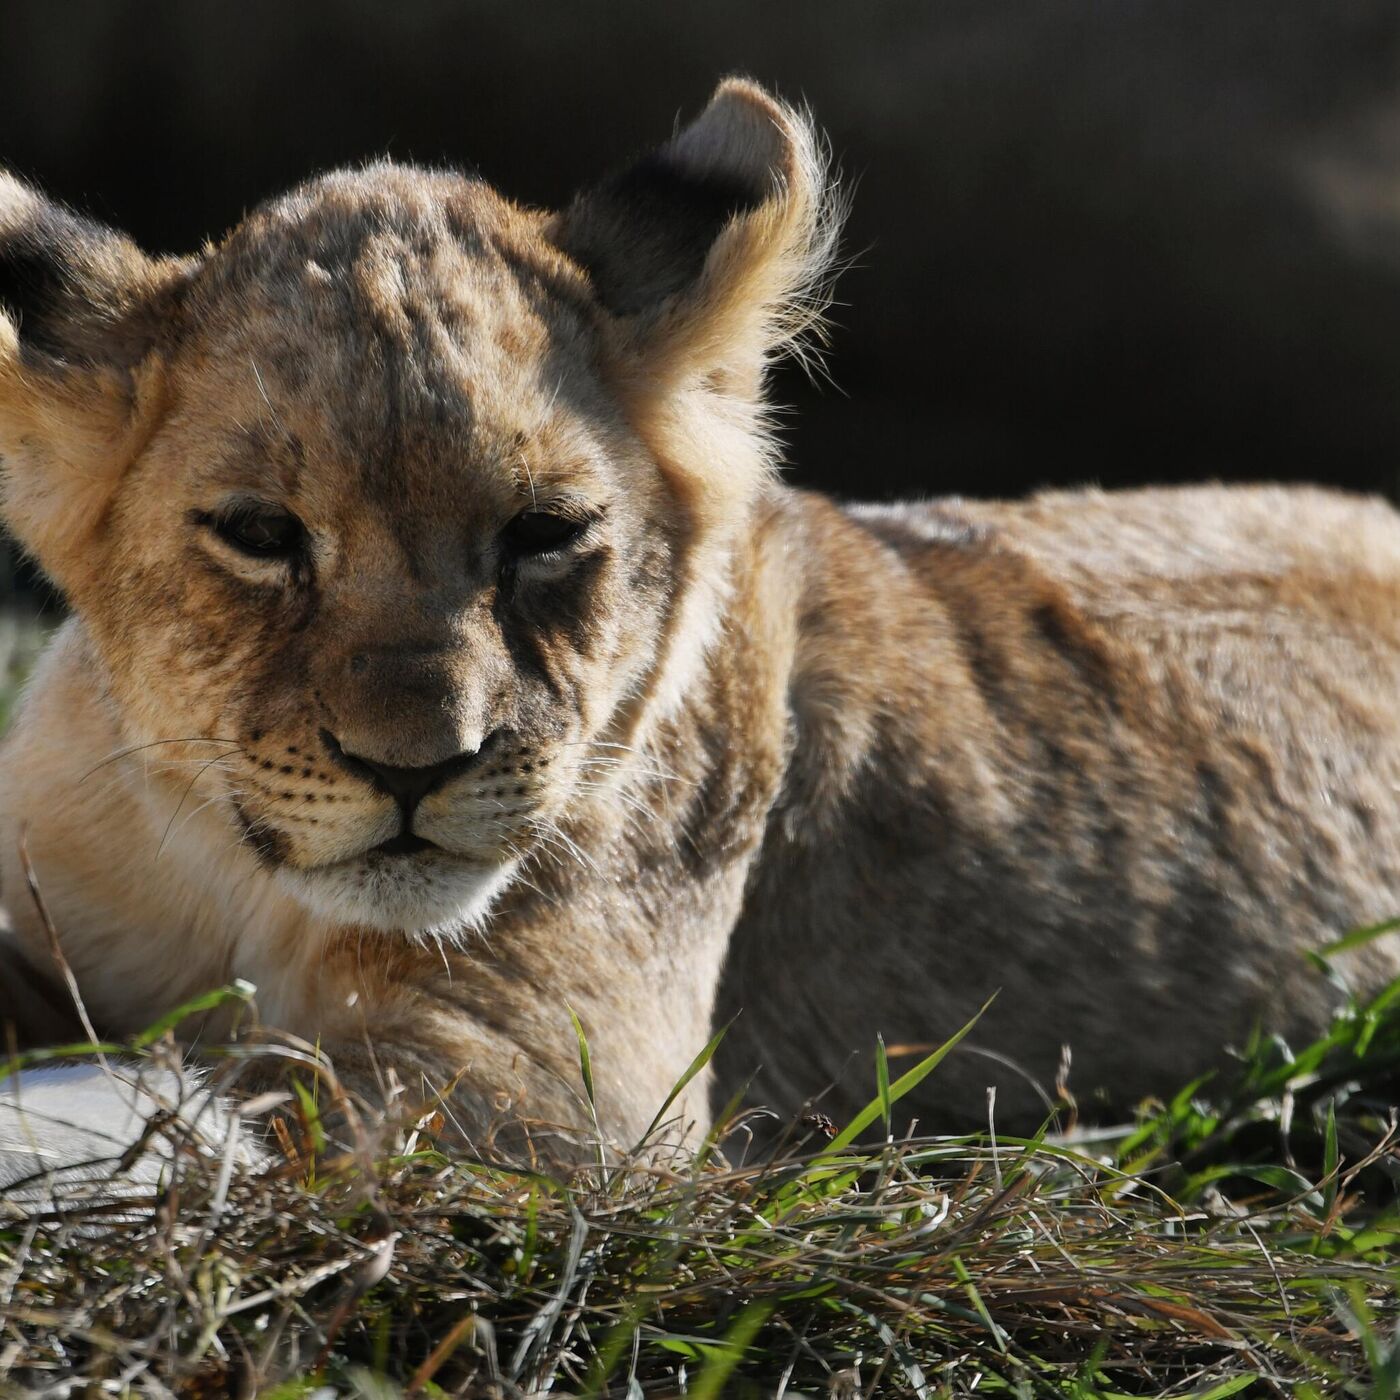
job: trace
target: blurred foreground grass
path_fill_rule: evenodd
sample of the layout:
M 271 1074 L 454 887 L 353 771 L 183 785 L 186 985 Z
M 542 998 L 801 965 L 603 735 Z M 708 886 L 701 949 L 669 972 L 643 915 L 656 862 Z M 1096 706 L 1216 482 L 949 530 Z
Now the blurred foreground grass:
M 53 623 L 26 609 L 0 605 L 0 734 L 7 728 L 20 687 L 27 676 Z
M 338 1136 L 317 1105 L 335 1100 L 333 1071 L 308 1069 L 275 1136 L 277 1164 L 259 1173 L 233 1169 L 233 1155 L 184 1153 L 163 1189 L 107 1205 L 68 1187 L 46 1213 L 0 1222 L 0 1393 L 313 1396 L 906 1396 L 1193 1396 L 1388 1397 L 1400 1394 L 1400 1170 L 1396 1120 L 1400 982 L 1366 1003 L 1348 998 L 1328 1037 L 1297 1050 L 1263 1037 L 1247 1048 L 1231 1082 L 1195 1085 L 1111 1131 L 909 1140 L 860 1147 L 854 1134 L 811 1129 L 785 1156 L 746 1164 L 740 1127 L 669 1167 L 638 1159 L 562 1174 L 497 1166 L 440 1145 L 432 1109 L 393 1134 L 381 1125 Z M 881 1073 L 864 1126 L 897 1125 L 898 1098 L 918 1069 L 892 1083 Z M 580 1092 L 593 1083 L 581 1040 Z M 159 1038 L 137 1053 L 169 1053 Z

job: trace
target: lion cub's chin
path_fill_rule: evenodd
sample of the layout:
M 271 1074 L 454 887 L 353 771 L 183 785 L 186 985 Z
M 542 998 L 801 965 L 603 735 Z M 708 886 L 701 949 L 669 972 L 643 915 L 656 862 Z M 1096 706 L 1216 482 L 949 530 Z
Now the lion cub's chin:
M 361 858 L 309 871 L 280 867 L 277 877 L 292 896 L 320 916 L 339 923 L 351 923 L 414 937 L 460 939 L 482 928 L 494 902 L 514 874 L 518 862 L 478 863 L 437 851 L 405 856 L 387 856 L 372 852 Z

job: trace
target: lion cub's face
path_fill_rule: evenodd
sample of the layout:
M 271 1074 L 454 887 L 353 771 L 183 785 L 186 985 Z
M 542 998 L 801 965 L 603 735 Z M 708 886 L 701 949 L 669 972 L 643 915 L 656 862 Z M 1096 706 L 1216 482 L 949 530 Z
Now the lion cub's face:
M 331 180 L 256 217 L 199 274 L 189 293 L 189 331 L 169 360 L 167 416 L 113 500 L 108 602 L 91 620 L 137 743 L 196 736 L 209 742 L 184 756 L 210 763 L 189 801 L 223 799 L 242 838 L 301 895 L 329 912 L 378 925 L 423 928 L 473 918 L 578 789 L 604 775 L 597 740 L 648 659 L 639 642 L 657 632 L 672 561 L 659 474 L 599 374 L 594 319 L 576 271 L 484 187 L 382 171 Z M 169 783 L 188 784 L 191 768 L 165 768 Z
M 119 236 L 72 217 L 0 174 L 0 399 L 0 509 L 85 618 L 124 742 L 142 755 L 156 818 L 247 848 L 298 896 L 334 918 L 414 931 L 468 926 L 534 847 L 569 844 L 557 823 L 608 778 L 643 706 L 683 684 L 678 636 L 702 633 L 716 572 L 767 467 L 757 396 L 765 354 L 793 328 L 789 300 L 820 260 L 811 138 L 794 115 L 748 84 L 728 83 L 697 122 L 636 168 L 586 194 L 560 216 L 522 211 L 478 181 L 385 165 L 329 176 L 257 211 L 199 259 L 152 261 Z

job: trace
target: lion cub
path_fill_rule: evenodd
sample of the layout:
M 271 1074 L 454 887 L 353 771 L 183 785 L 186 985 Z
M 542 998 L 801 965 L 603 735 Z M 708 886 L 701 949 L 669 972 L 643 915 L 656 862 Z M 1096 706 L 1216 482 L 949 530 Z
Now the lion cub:
M 817 1093 L 836 1117 L 869 1098 L 872 1043 L 938 1043 L 999 992 L 974 1034 L 912 1104 L 926 1129 L 984 1122 L 989 1084 L 1003 1125 L 1037 1121 L 1067 1044 L 1079 1100 L 1121 1108 L 1207 1069 L 1257 1024 L 1302 1037 L 1324 1025 L 1334 996 L 1303 951 L 1400 909 L 1400 517 L 1380 502 L 1280 489 L 1053 494 L 1026 501 L 845 508 L 780 484 L 764 395 L 766 367 L 816 323 L 831 262 L 838 209 L 809 123 L 751 82 L 731 80 L 671 142 L 554 212 L 519 207 L 476 178 L 383 164 L 329 174 L 265 205 L 197 256 L 158 258 L 0 176 L 0 511 L 72 603 L 0 755 L 0 878 L 8 904 L 3 963 L 46 979 L 54 964 L 20 861 L 21 840 L 92 1019 L 105 1035 L 135 1032 L 182 999 L 238 976 L 255 984 L 262 1024 L 319 1045 L 362 1092 L 448 1093 L 461 1131 L 582 1121 L 572 1008 L 588 1031 L 604 1130 L 632 1142 L 718 1023 L 735 1024 L 675 1111 L 691 1130 L 747 1082 L 751 1099 L 791 1112 Z M 1400 971 L 1393 945 L 1355 952 L 1348 973 L 1362 986 Z

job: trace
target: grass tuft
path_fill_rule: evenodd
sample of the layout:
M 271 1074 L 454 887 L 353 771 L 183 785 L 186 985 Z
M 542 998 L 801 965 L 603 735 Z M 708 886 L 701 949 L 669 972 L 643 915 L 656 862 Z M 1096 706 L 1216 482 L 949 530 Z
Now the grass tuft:
M 230 1174 L 220 1158 L 184 1153 L 161 1190 L 102 1203 L 72 1185 L 46 1213 L 0 1222 L 0 1389 L 58 1391 L 78 1379 L 133 1394 L 428 1395 L 594 1395 L 1225 1396 L 1239 1394 L 1381 1397 L 1400 1393 L 1400 1193 L 1391 1056 L 1400 1045 L 1399 985 L 1364 1003 L 1350 1001 L 1327 1038 L 1294 1054 L 1261 1040 L 1218 1107 L 1200 1089 L 1145 1108 L 1135 1123 L 1093 1135 L 911 1139 L 862 1148 L 843 1134 L 808 1151 L 751 1164 L 708 1157 L 676 1169 L 638 1158 L 554 1177 L 461 1157 L 433 1139 L 431 1114 L 377 1153 L 338 1148 L 310 1093 L 293 1099 L 274 1169 Z M 899 1084 L 883 1078 L 867 1121 L 895 1121 Z M 168 1041 L 148 1039 L 146 1054 L 170 1054 Z

